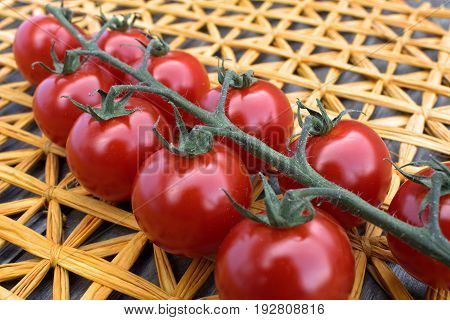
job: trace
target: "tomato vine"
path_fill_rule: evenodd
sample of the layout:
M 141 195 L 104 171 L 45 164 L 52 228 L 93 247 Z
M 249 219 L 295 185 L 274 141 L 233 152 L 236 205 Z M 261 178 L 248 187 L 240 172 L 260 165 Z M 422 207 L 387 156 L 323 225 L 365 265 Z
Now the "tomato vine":
M 401 239 L 422 252 L 450 266 L 450 243 L 441 232 L 438 221 L 439 211 L 439 197 L 449 189 L 450 181 L 450 173 L 446 171 L 436 171 L 431 178 L 429 204 L 431 213 L 430 220 L 425 227 L 416 227 L 402 221 L 371 205 L 355 194 L 325 179 L 312 168 L 306 160 L 305 145 L 308 137 L 314 129 L 311 115 L 305 119 L 296 154 L 292 157 L 288 157 L 272 149 L 260 140 L 242 131 L 227 118 L 224 111 L 224 105 L 228 84 L 236 73 L 227 70 L 224 74 L 221 96 L 216 111 L 210 112 L 202 109 L 154 79 L 152 75 L 147 71 L 145 62 L 150 55 L 154 45 L 147 45 L 144 49 L 144 57 L 142 65 L 134 68 L 111 56 L 97 47 L 96 41 L 117 18 L 113 18 L 106 22 L 93 39 L 87 39 L 66 17 L 62 9 L 47 5 L 47 9 L 81 44 L 83 48 L 66 51 L 69 56 L 94 56 L 135 78 L 139 83 L 135 85 L 117 85 L 112 87 L 105 99 L 113 101 L 115 97 L 125 92 L 130 93 L 138 91 L 158 94 L 203 122 L 206 125 L 195 128 L 214 135 L 226 137 L 231 139 L 238 143 L 246 150 L 283 173 L 310 188 L 289 191 L 289 199 L 293 202 L 297 201 L 301 203 L 319 197 L 323 197 L 335 200 L 337 206 L 345 209 Z M 308 219 L 302 219 L 296 222 L 304 222 Z

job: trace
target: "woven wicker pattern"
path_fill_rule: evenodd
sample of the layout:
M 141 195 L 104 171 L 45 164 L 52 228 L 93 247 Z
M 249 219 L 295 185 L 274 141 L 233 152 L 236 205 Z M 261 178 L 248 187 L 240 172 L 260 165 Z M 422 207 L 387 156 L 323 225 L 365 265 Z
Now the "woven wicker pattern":
M 230 60 L 228 66 L 238 71 L 253 69 L 257 76 L 269 79 L 287 92 L 292 103 L 297 98 L 312 106 L 316 98 L 322 99 L 331 113 L 339 112 L 350 104 L 362 108 L 359 120 L 365 122 L 391 143 L 390 147 L 399 165 L 413 160 L 419 147 L 441 153 L 447 160 L 450 153 L 450 133 L 447 127 L 450 123 L 450 32 L 431 21 L 432 17 L 450 19 L 450 9 L 437 9 L 425 4 L 415 9 L 400 1 L 366 0 L 306 1 L 290 0 L 256 1 L 243 0 L 213 1 L 190 0 L 178 1 L 100 0 L 105 14 L 136 12 L 141 14 L 136 26 L 161 34 L 170 42 L 172 48 L 181 48 L 195 55 L 206 65 L 216 66 L 218 55 Z M 36 12 L 42 12 L 42 6 L 46 1 L 23 1 L 5 0 L 0 3 L 0 109 L 14 103 L 26 107 L 15 113 L 8 112 L 0 117 L 0 194 L 12 185 L 30 192 L 28 196 L 16 201 L 0 203 L 0 248 L 10 243 L 30 253 L 34 258 L 15 263 L 0 265 L 0 283 L 16 279 L 16 285 L 9 290 L 0 285 L 0 299 L 26 299 L 37 287 L 47 274 L 53 275 L 53 299 L 69 299 L 69 272 L 93 281 L 82 299 L 106 299 L 114 290 L 139 299 L 191 299 L 213 271 L 213 262 L 204 258 L 194 259 L 180 280 L 176 281 L 166 253 L 154 245 L 154 255 L 160 283 L 154 284 L 128 271 L 140 255 L 146 241 L 131 213 L 91 197 L 70 174 L 59 180 L 59 169 L 64 163 L 65 151 L 37 134 L 26 131 L 34 120 L 30 109 L 32 98 L 27 92 L 30 86 L 27 82 L 8 82 L 8 78 L 16 69 L 11 47 L 17 22 Z M 357 273 L 351 299 L 359 299 L 366 268 L 391 297 L 397 299 L 413 299 L 386 262 L 394 261 L 381 230 L 368 224 L 364 234 L 350 233 L 356 259 Z M 98 30 L 99 24 L 94 15 L 99 11 L 93 1 L 66 1 L 67 6 L 87 16 L 77 23 L 90 32 Z M 135 233 L 85 245 L 86 240 L 99 229 L 104 220 L 132 229 Z M 61 205 L 81 211 L 86 215 L 68 237 L 63 234 L 64 214 Z M 43 235 L 25 225 L 38 211 L 47 209 L 47 227 Z M 427 299 L 450 299 L 450 292 L 428 289 Z M 403 178 L 394 173 L 391 189 L 385 201 L 387 206 Z M 45 174 L 42 179 L 32 174 L 34 166 L 45 158 Z M 352 83 L 339 81 L 345 72 L 354 75 Z M 260 180 L 254 183 L 255 200 L 261 191 Z M 321 68 L 328 68 L 323 79 L 318 77 L 316 71 Z M 254 201 L 253 210 L 263 210 L 263 202 Z M 22 141 L 17 149 L 7 148 L 13 141 Z M 412 67 L 406 72 L 398 72 L 400 66 Z M 216 74 L 210 73 L 211 82 L 216 82 Z M 419 103 L 414 102 L 413 95 L 420 96 Z M 113 256 L 111 261 L 104 259 Z

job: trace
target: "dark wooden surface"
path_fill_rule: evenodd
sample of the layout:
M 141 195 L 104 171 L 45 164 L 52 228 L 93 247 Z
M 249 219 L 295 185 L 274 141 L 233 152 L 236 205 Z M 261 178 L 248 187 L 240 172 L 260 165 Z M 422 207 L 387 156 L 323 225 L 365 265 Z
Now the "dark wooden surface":
M 158 283 L 155 265 L 153 259 L 151 245 L 147 244 L 143 252 L 131 270 L 135 273 L 154 283 Z M 392 266 L 395 272 L 404 283 L 414 298 L 420 299 L 424 297 L 426 286 L 412 278 L 398 266 Z M 89 239 L 88 243 L 111 238 L 129 233 L 128 229 L 105 222 L 99 230 Z M 361 299 L 389 299 L 386 294 L 374 280 L 368 272 L 365 277 Z M 31 255 L 8 243 L 0 252 L 0 264 L 30 259 Z M 70 293 L 73 300 L 81 297 L 91 282 L 70 273 Z M 51 271 L 29 299 L 52 299 L 52 279 L 53 275 Z M 85 215 L 82 213 L 62 207 L 67 219 L 64 229 L 67 236 Z M 34 216 L 26 225 L 44 235 L 46 226 L 46 216 L 44 210 Z M 177 279 L 181 277 L 191 261 L 181 257 L 169 256 Z M 0 196 L 0 202 L 5 202 L 31 195 L 19 188 L 11 187 Z M 196 296 L 200 297 L 215 294 L 213 278 L 211 276 Z M 24 144 L 11 139 L 0 147 L 0 152 L 24 147 Z M 28 110 L 23 107 L 15 104 L 11 104 L 0 111 L 0 115 L 9 114 Z M 44 162 L 42 161 L 30 171 L 35 176 L 43 179 Z M 375 117 L 382 117 L 390 115 L 396 112 L 380 108 L 375 112 Z M 392 141 L 386 141 L 391 151 L 394 159 L 399 144 Z M 338 82 L 356 81 L 355 74 L 346 73 Z M 431 4 L 436 7 L 440 5 L 450 7 L 449 1 L 432 0 Z M 421 96 L 420 92 L 409 91 L 410 95 L 416 102 L 420 104 Z M 450 21 L 441 19 L 432 19 L 448 30 Z M 430 152 L 426 150 L 419 150 L 416 160 L 428 157 Z M 114 292 L 109 299 L 127 299 L 130 297 Z M 23 78 L 17 73 L 7 78 L 9 82 L 19 81 Z M 346 107 L 354 109 L 362 107 L 357 103 L 346 101 Z M 449 98 L 440 97 L 439 105 L 450 104 Z M 0 285 L 10 289 L 16 282 L 12 281 Z M 34 124 L 27 128 L 33 132 L 40 132 Z M 67 165 L 64 164 L 61 169 L 61 178 L 67 171 Z M 409 68 L 405 66 L 400 66 L 398 72 L 407 72 Z M 414 7 L 425 1 L 408 1 Z M 328 69 L 319 70 L 319 75 L 323 78 Z M 128 204 L 124 204 L 123 208 L 130 209 Z M 444 160 L 449 160 L 439 155 L 435 155 Z

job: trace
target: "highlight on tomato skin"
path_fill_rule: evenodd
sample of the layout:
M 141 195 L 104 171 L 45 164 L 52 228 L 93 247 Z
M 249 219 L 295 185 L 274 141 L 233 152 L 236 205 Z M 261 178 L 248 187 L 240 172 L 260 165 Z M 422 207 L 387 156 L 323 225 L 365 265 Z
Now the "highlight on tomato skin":
M 450 289 L 450 268 L 442 263 L 417 251 L 400 239 L 390 234 L 387 234 L 388 243 L 392 253 L 400 265 L 409 273 L 417 279 L 425 283 L 434 288 Z M 428 187 L 406 180 L 400 187 L 392 200 L 388 212 L 397 218 L 414 226 L 424 226 L 420 220 L 419 215 L 422 202 L 424 198 L 429 191 Z M 444 195 L 440 199 L 439 224 L 443 234 L 450 241 L 450 195 Z M 425 168 L 416 175 L 430 176 L 433 170 L 429 168 Z M 422 215 L 424 223 L 427 223 L 429 218 L 429 207 L 427 207 Z M 450 162 L 446 162 L 445 165 L 450 168 Z
M 45 15 L 37 15 L 29 18 L 22 23 L 16 31 L 13 47 L 14 57 L 19 70 L 27 81 L 34 85 L 38 84 L 52 74 L 37 64 L 34 68 L 32 64 L 39 61 L 49 66 L 53 66 L 50 50 L 54 45 L 54 51 L 61 62 L 67 50 L 79 48 L 80 44 L 54 17 Z M 83 35 L 84 31 L 76 27 Z
M 326 179 L 342 187 L 355 193 L 374 206 L 379 206 L 384 200 L 389 190 L 392 176 L 392 167 L 388 160 L 390 156 L 389 150 L 381 138 L 373 130 L 363 123 L 353 120 L 340 120 L 337 124 L 328 134 L 309 137 L 306 144 L 306 156 L 311 167 Z M 364 222 L 361 218 L 352 215 L 327 201 L 318 198 L 314 204 L 320 204 L 320 209 L 334 217 L 345 229 L 350 229 Z M 278 179 L 282 190 L 296 189 L 303 188 L 301 184 L 280 173 Z M 289 151 L 285 151 L 285 155 L 292 156 L 297 149 L 297 139 L 289 145 Z
M 94 92 L 99 89 L 107 91 L 116 83 L 109 73 L 98 67 L 88 60 L 75 72 L 67 75 L 59 74 L 52 75 L 43 80 L 37 87 L 33 96 L 32 108 L 35 122 L 48 139 L 64 148 L 71 129 L 78 118 L 83 112 L 74 106 L 71 101 L 62 96 L 68 96 L 85 105 L 98 105 L 101 101 L 101 97 Z
M 227 95 L 227 99 L 225 105 L 225 113 L 230 121 L 245 132 L 261 140 L 276 151 L 280 152 L 284 149 L 286 141 L 291 137 L 293 129 L 294 115 L 290 104 L 284 92 L 268 81 L 262 80 L 258 80 L 247 88 L 230 88 Z M 243 149 L 238 143 L 226 138 L 218 138 L 222 142 L 226 144 L 239 153 L 247 168 L 252 175 L 261 172 L 271 172 L 270 166 Z M 207 92 L 203 97 L 199 105 L 202 108 L 210 112 L 215 111 L 219 100 L 221 87 L 217 87 Z M 196 124 L 201 124 L 198 120 Z
M 159 118 L 158 129 L 171 142 L 170 127 L 154 106 L 148 101 L 132 97 L 126 103 L 125 108 L 130 109 L 140 108 L 132 114 L 103 121 L 96 120 L 89 114 L 83 113 L 75 123 L 70 133 L 66 146 L 67 160 L 70 170 L 84 188 L 96 196 L 108 201 L 130 201 L 134 179 L 140 166 L 148 156 L 149 156 L 163 147 L 152 131 L 152 127 Z
M 250 206 L 252 191 L 251 183 L 249 175 L 239 156 L 225 145 L 215 142 L 212 149 L 207 153 L 194 157 L 185 157 L 176 155 L 165 149 L 159 151 L 150 156 L 142 166 L 136 178 L 132 198 L 133 211 L 139 225 L 153 243 L 170 253 L 189 257 L 210 256 L 216 253 L 218 247 L 231 228 L 243 218 L 229 200 L 223 190 L 227 190 L 237 202 L 246 207 Z
M 347 299 L 351 292 L 353 286 L 355 274 L 354 259 L 350 243 L 346 234 L 342 228 L 326 215 L 318 211 L 314 219 L 302 225 L 285 229 L 278 229 L 247 219 L 243 220 L 232 229 L 222 243 L 216 256 L 215 271 L 215 283 L 220 299 L 275 300 L 306 300 Z

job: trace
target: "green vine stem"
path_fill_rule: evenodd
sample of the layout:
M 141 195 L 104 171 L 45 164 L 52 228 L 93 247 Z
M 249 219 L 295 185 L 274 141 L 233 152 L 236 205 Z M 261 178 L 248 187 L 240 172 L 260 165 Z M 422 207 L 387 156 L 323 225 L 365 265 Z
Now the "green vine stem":
M 140 82 L 137 86 L 125 85 L 114 86 L 108 94 L 119 94 L 125 92 L 143 91 L 158 94 L 202 121 L 207 126 L 202 126 L 196 129 L 207 131 L 215 135 L 227 137 L 237 142 L 246 150 L 302 184 L 310 188 L 292 191 L 296 197 L 325 197 L 334 199 L 337 205 L 350 211 L 354 214 L 398 237 L 420 251 L 450 266 L 450 243 L 436 227 L 416 227 L 408 224 L 367 203 L 355 194 L 334 184 L 324 178 L 311 168 L 306 159 L 304 149 L 306 141 L 312 129 L 312 117 L 307 117 L 304 122 L 297 154 L 292 157 L 288 157 L 272 149 L 267 145 L 253 136 L 247 134 L 231 123 L 220 109 L 215 112 L 209 112 L 200 108 L 158 82 L 143 68 L 135 69 L 128 65 L 100 50 L 94 41 L 86 39 L 78 31 L 66 18 L 60 9 L 47 5 L 47 10 L 57 18 L 66 29 L 78 39 L 84 49 L 69 50 L 67 54 L 78 55 L 95 56 L 135 78 Z M 221 98 L 226 95 L 226 90 L 222 90 Z M 436 205 L 430 210 L 435 213 Z M 226 70 L 224 77 L 231 72 Z

